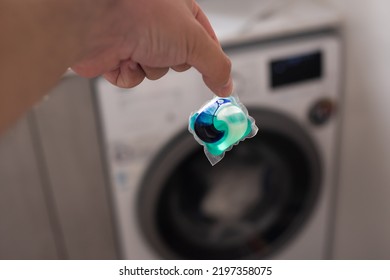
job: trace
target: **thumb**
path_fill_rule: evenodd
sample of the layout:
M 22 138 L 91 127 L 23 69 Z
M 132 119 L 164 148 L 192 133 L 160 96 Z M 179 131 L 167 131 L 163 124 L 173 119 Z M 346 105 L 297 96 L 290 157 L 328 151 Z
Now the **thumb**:
M 187 63 L 197 69 L 202 74 L 205 84 L 217 95 L 222 97 L 231 95 L 233 87 L 231 76 L 231 61 L 224 53 L 219 45 L 207 32 L 200 24 L 196 22 L 193 34 L 192 34 L 189 48 L 188 61 Z

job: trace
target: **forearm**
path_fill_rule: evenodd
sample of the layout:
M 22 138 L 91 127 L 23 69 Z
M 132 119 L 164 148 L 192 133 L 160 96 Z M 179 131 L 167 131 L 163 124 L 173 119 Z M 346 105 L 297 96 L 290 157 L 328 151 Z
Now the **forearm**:
M 43 96 L 58 80 L 67 68 L 81 58 L 88 47 L 87 42 L 91 26 L 102 11 L 103 1 L 83 0 L 26 0 L 22 1 L 8 0 L 0 0 L 0 85 L 0 133 Z

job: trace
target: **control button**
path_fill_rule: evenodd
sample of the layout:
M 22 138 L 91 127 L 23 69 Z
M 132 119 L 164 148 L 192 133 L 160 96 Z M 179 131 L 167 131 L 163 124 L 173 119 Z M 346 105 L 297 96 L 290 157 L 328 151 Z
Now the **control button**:
M 325 124 L 330 118 L 333 114 L 335 110 L 335 104 L 332 100 L 328 99 L 320 99 L 310 108 L 308 116 L 311 123 L 319 126 Z

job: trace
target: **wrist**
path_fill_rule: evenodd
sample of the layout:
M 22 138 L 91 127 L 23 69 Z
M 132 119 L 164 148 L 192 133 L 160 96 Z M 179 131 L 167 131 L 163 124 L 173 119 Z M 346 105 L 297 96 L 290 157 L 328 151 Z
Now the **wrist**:
M 75 0 L 77 9 L 80 8 L 79 2 L 83 2 L 81 11 L 78 11 L 79 25 L 78 29 L 79 33 L 80 52 L 77 59 L 82 59 L 95 53 L 105 46 L 110 39 L 118 39 L 116 35 L 119 31 L 119 28 L 116 23 L 121 16 L 123 17 L 130 16 L 125 14 L 121 15 L 121 7 L 120 7 L 122 0 L 87 0 L 83 1 Z
M 104 27 L 107 23 L 107 19 L 108 15 L 118 1 L 116 0 L 76 0 L 72 1 L 68 1 L 69 15 L 70 15 L 67 19 L 70 30 L 69 34 L 74 36 L 72 39 L 76 50 L 75 61 L 82 59 L 97 48 L 100 42 L 99 38 L 101 33 L 104 32 Z

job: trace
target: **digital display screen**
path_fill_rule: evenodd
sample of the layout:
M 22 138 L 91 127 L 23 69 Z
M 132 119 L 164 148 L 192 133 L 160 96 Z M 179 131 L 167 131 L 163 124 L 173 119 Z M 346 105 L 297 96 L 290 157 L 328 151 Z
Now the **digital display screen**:
M 270 66 L 270 82 L 272 88 L 276 88 L 293 84 L 302 82 L 321 78 L 323 74 L 322 63 L 322 54 L 319 50 L 314 52 L 295 56 L 287 57 L 271 61 Z

